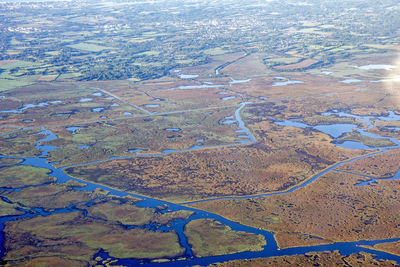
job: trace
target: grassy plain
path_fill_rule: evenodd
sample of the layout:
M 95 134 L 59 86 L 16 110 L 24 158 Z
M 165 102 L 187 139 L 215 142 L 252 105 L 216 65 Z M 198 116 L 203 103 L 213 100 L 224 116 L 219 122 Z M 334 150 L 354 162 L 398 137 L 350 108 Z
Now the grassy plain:
M 100 52 L 100 51 L 113 49 L 112 47 L 108 47 L 95 44 L 91 43 L 77 43 L 79 44 L 69 45 L 67 46 L 75 49 L 82 50 L 83 50 L 91 52 Z
M 73 167 L 66 170 L 71 175 L 115 188 L 178 202 L 225 196 L 241 196 L 289 190 L 338 162 L 369 154 L 371 150 L 353 150 L 337 147 L 330 136 L 308 128 L 283 127 L 275 124 L 277 120 L 298 119 L 310 124 L 354 123 L 360 126 L 361 122 L 354 119 L 320 115 L 325 111 L 334 110 L 361 115 L 387 114 L 390 109 L 399 115 L 398 64 L 398 2 L 389 0 L 384 5 L 379 1 L 364 1 L 362 5 L 353 5 L 352 1 L 321 1 L 307 5 L 294 1 L 267 1 L 243 5 L 240 1 L 212 1 L 183 5 L 174 1 L 156 1 L 150 5 L 128 1 L 92 3 L 68 1 L 0 4 L 0 12 L 4 30 L 0 31 L 0 50 L 3 58 L 0 62 L 0 133 L 0 155 L 31 157 L 41 155 L 35 144 L 44 135 L 36 135 L 44 125 L 59 137 L 47 144 L 59 147 L 46 158 L 50 161 L 62 161 L 56 167 L 136 154 L 137 158 L 124 159 Z M 1 215 L 21 214 L 17 207 L 53 210 L 88 201 L 76 207 L 82 211 L 29 218 L 7 222 L 4 229 L 6 254 L 1 260 L 6 265 L 94 265 L 93 256 L 102 249 L 114 257 L 134 257 L 166 260 L 184 254 L 175 232 L 154 232 L 138 228 L 128 230 L 122 225 L 167 224 L 178 218 L 186 219 L 191 213 L 182 211 L 162 213 L 136 206 L 137 200 L 106 197 L 104 191 L 87 192 L 76 190 L 80 183 L 53 184 L 25 188 L 18 192 L 1 191 Z M 222 200 L 200 203 L 195 205 L 248 225 L 274 231 L 280 248 L 345 241 L 398 237 L 399 216 L 398 181 L 379 180 L 374 186 L 354 187 L 365 177 L 337 172 L 330 172 L 305 187 L 286 194 L 246 200 Z M 261 248 L 264 243 L 259 237 L 234 231 L 211 220 L 195 220 L 188 224 L 185 232 L 197 255 L 204 256 Z M 376 265 L 392 266 L 392 262 L 375 260 L 370 254 L 341 255 L 334 252 L 280 257 L 228 263 L 226 265 Z M 0 184 L 15 187 L 53 181 L 45 170 L 15 165 L 21 161 L 0 159 Z M 398 169 L 398 150 L 391 150 L 383 154 L 344 165 L 340 169 L 379 178 L 392 176 Z M 256 140 L 253 144 L 237 145 L 237 125 L 222 124 L 245 101 L 253 101 L 240 113 Z M 399 122 L 374 121 L 369 132 L 399 138 L 399 132 L 386 126 L 400 127 Z M 350 132 L 340 140 L 356 140 L 372 146 L 393 145 L 385 139 L 372 140 Z M 187 149 L 200 144 L 205 146 L 230 145 L 225 147 L 204 148 L 154 157 L 168 149 Z M 398 253 L 398 244 L 379 244 L 377 248 Z M 397 65 L 384 70 L 365 67 L 377 64 Z M 14 127 L 39 127 L 9 133 Z M 70 126 L 79 126 L 74 133 Z
M 31 157 L 40 155 L 41 153 L 35 146 L 36 142 L 44 136 L 36 134 L 42 131 L 38 128 L 35 129 L 25 129 L 21 130 L 0 135 L 0 153 L 7 156 L 26 157 Z
M 388 147 L 397 145 L 387 138 L 374 138 L 368 137 L 363 135 L 358 132 L 350 132 L 352 133 L 347 133 L 345 134 L 341 137 L 337 139 L 338 142 L 351 141 L 356 141 L 371 147 Z
M 265 103 L 249 106 L 245 111 L 246 121 L 258 140 L 255 144 L 220 148 L 198 149 L 194 151 L 175 153 L 159 157 L 141 157 L 129 159 L 124 159 L 68 168 L 65 170 L 68 174 L 81 179 L 88 180 L 125 190 L 168 200 L 182 202 L 222 196 L 241 195 L 251 195 L 283 190 L 287 189 L 310 178 L 332 164 L 367 153 L 363 151 L 343 149 L 332 144 L 329 136 L 316 131 L 310 131 L 292 127 L 287 127 L 282 131 L 283 127 L 276 125 L 270 120 L 264 120 L 265 116 L 280 114 L 283 107 Z
M 227 218 L 244 224 L 269 230 L 273 232 L 280 248 L 344 241 L 369 240 L 397 237 L 397 226 L 400 222 L 400 215 L 395 211 L 399 205 L 396 195 L 400 189 L 398 181 L 382 181 L 373 186 L 354 187 L 360 180 L 360 176 L 336 172 L 331 172 L 322 176 L 312 183 L 289 194 L 277 195 L 258 199 L 240 200 L 222 200 L 193 204 L 194 207 L 217 213 Z
M 218 107 L 237 104 L 244 101 L 256 98 L 238 94 L 234 90 L 234 84 L 230 84 L 231 80 L 225 77 L 217 78 L 208 77 L 206 78 L 197 78 L 196 80 L 188 79 L 179 79 L 179 77 L 171 77 L 162 81 L 146 81 L 138 83 L 123 84 L 118 82 L 114 84 L 109 82 L 91 82 L 86 84 L 103 89 L 113 94 L 130 103 L 145 109 L 151 112 L 156 112 L 161 113 L 166 112 L 188 110 L 203 108 Z M 187 74 L 198 73 L 189 69 L 180 72 Z M 235 96 L 235 98 L 223 100 L 225 96 Z
M 257 259 L 247 260 L 239 260 L 213 264 L 208 266 L 219 267 L 231 267 L 252 266 L 256 267 L 273 266 L 331 266 L 329 267 L 342 266 L 397 266 L 397 262 L 386 260 L 381 260 L 375 259 L 375 256 L 371 254 L 362 252 L 358 254 L 352 254 L 348 256 L 342 255 L 339 252 L 336 251 L 330 252 L 308 253 L 304 255 L 299 255 L 275 257 Z
M 16 209 L 21 207 L 18 204 L 14 203 L 9 203 L 5 201 L 2 199 L 0 199 L 0 217 L 7 216 L 20 215 L 24 214 L 24 212 L 19 210 Z
M 6 167 L 15 165 L 20 163 L 24 160 L 19 159 L 7 158 L 0 158 L 0 167 Z
M 355 162 L 349 163 L 344 164 L 337 169 L 347 171 L 363 175 L 371 176 L 375 178 L 383 178 L 392 177 L 398 170 L 400 163 L 400 149 L 392 149 L 382 154 L 372 156 L 372 157 L 361 159 Z
M 314 116 L 304 118 L 304 122 L 309 125 L 312 126 L 321 125 L 340 124 L 352 124 L 363 125 L 363 123 L 354 118 L 345 117 L 329 116 L 318 115 L 314 115 Z
M 65 208 L 71 205 L 79 202 L 88 201 L 105 195 L 105 192 L 100 191 L 90 192 L 74 190 L 73 187 L 75 185 L 63 184 L 50 184 L 45 186 L 33 187 L 28 187 L 16 192 L 8 192 L 1 194 L 6 197 L 13 202 L 17 202 L 27 207 L 33 208 L 37 207 L 42 208 L 46 210 L 51 210 L 56 209 Z
M 374 249 L 387 252 L 393 254 L 400 256 L 400 242 L 389 242 L 385 243 L 381 243 L 376 245 L 371 248 Z
M 20 166 L 16 166 L 0 168 L 0 187 L 13 188 L 18 188 L 31 185 L 39 185 L 53 182 L 57 179 L 49 176 L 50 170 L 42 168 L 38 168 L 29 166 L 18 165 Z
M 27 127 L 31 127 L 62 124 L 70 124 L 83 121 L 92 121 L 119 117 L 125 112 L 135 115 L 139 114 L 143 114 L 143 112 L 101 92 L 97 89 L 85 87 L 75 83 L 40 83 L 33 85 L 19 88 L 9 92 L 4 93 L 4 97 L 0 103 L 0 110 L 3 111 L 2 115 L 3 119 L 1 123 L 8 126 Z M 16 110 L 11 112 L 10 110 Z
M 73 133 L 65 127 L 60 127 L 52 128 L 52 132 L 60 138 L 47 143 L 61 148 L 49 153 L 49 161 L 61 161 L 56 166 L 62 166 L 87 162 L 109 158 L 115 156 L 125 156 L 134 155 L 134 149 L 140 149 L 144 151 L 137 152 L 142 155 L 149 155 L 160 154 L 165 150 L 178 150 L 187 149 L 200 144 L 197 140 L 203 139 L 202 143 L 206 146 L 211 146 L 231 144 L 235 143 L 238 138 L 235 130 L 240 129 L 234 124 L 229 125 L 221 123 L 225 117 L 233 115 L 235 111 L 234 107 L 202 111 L 188 112 L 171 114 L 168 116 L 161 115 L 157 116 L 148 116 L 137 118 L 123 118 L 118 120 L 92 123 L 80 124 L 76 126 L 83 127 Z M 77 147 L 82 145 L 87 146 L 84 149 Z
M 172 257 L 183 253 L 183 248 L 180 247 L 176 233 L 172 232 L 154 232 L 143 229 L 134 229 L 128 230 L 115 223 L 103 221 L 81 216 L 79 211 L 65 214 L 55 214 L 44 217 L 40 216 L 26 220 L 20 220 L 6 223 L 5 230 L 5 245 L 7 252 L 3 260 L 12 265 L 31 260 L 40 261 L 40 257 L 56 257 L 63 261 L 76 260 L 94 264 L 92 260 L 95 253 L 102 249 L 108 252 L 111 256 L 119 258 L 153 258 Z
M 284 71 L 290 70 L 303 69 L 309 67 L 314 64 L 318 62 L 318 61 L 311 59 L 310 59 L 301 60 L 301 61 L 297 63 L 294 63 L 286 65 L 281 65 L 274 67 L 275 69 L 280 70 L 286 70 Z
M 86 210 L 89 216 L 109 221 L 121 222 L 124 225 L 143 225 L 151 223 L 155 223 L 166 224 L 175 219 L 186 219 L 194 213 L 189 211 L 170 212 L 161 214 L 162 213 L 155 213 L 155 210 L 151 208 L 140 208 L 136 206 L 137 201 L 130 199 L 114 198 L 108 197 L 108 198 L 97 201 L 87 207 L 83 204 L 82 208 Z
M 22 81 L 16 80 L 4 79 L 0 79 L 0 92 L 8 91 L 15 88 L 28 85 L 33 83 Z
M 245 251 L 260 251 L 266 244 L 265 238 L 262 236 L 243 232 L 233 231 L 230 227 L 220 224 L 220 223 L 210 219 L 197 219 L 189 222 L 185 227 L 185 233 L 188 239 L 188 243 L 192 246 L 192 250 L 197 257 L 203 257 L 230 254 Z

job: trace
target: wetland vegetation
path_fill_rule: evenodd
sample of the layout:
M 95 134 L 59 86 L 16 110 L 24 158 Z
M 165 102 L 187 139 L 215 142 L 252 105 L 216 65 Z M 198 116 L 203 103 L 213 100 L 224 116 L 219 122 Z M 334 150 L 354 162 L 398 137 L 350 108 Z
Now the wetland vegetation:
M 396 0 L 369 1 L 365 0 L 246 1 L 130 1 L 124 0 L 98 1 L 0 1 L 0 266 L 134 266 L 138 265 L 181 266 L 264 266 L 323 265 L 352 266 L 366 265 L 397 266 L 400 262 L 399 245 L 400 113 L 400 9 Z

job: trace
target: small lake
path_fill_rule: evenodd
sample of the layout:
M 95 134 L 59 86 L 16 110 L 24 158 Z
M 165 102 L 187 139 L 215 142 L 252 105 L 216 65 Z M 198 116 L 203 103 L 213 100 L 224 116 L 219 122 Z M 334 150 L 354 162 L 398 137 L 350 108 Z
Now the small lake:
M 181 129 L 179 128 L 165 128 L 164 130 L 168 131 L 177 132 L 181 131 Z
M 353 149 L 359 149 L 363 150 L 367 149 L 371 149 L 372 148 L 359 142 L 353 141 L 345 141 L 342 143 L 335 143 L 336 146 L 344 148 Z
M 96 108 L 92 108 L 91 111 L 94 112 L 98 112 L 98 113 L 103 111 L 105 109 L 102 107 L 98 107 Z
M 236 120 L 225 120 L 221 123 L 225 125 L 235 124 L 236 122 Z
M 305 83 L 303 81 L 295 80 L 291 80 L 287 78 L 283 77 L 275 77 L 273 78 L 281 80 L 285 80 L 287 81 L 274 82 L 273 81 L 272 86 L 283 86 L 297 84 L 301 84 Z
M 235 120 L 233 115 L 225 117 L 222 120 L 222 124 L 224 125 L 228 125 L 237 123 L 237 121 Z
M 198 77 L 200 75 L 192 74 L 179 74 L 179 76 L 178 74 L 179 78 L 184 79 L 193 79 Z
M 82 129 L 84 129 L 84 127 L 76 126 L 72 126 L 64 128 L 72 133 L 70 134 L 76 134 L 76 131 Z
M 347 84 L 355 83 L 362 82 L 362 80 L 356 79 L 345 79 L 347 80 L 343 80 L 340 82 Z
M 392 70 L 397 67 L 393 65 L 379 64 L 368 64 L 370 65 L 356 66 L 354 67 L 360 69 L 365 70 Z
M 228 83 L 232 84 L 236 84 L 245 83 L 251 81 L 251 79 L 239 80 L 230 79 L 232 80 Z
M 219 98 L 224 101 L 234 99 L 237 97 L 235 96 L 226 96 L 228 97 Z
M 395 82 L 400 82 L 400 78 L 388 78 L 390 79 L 385 79 L 377 80 L 369 81 L 372 83 L 378 83 L 383 82 L 381 83 L 388 82 L 392 83 Z
M 24 104 L 22 108 L 18 109 L 10 110 L 4 110 L 0 111 L 0 112 L 5 113 L 22 113 L 24 110 L 37 107 L 44 107 L 49 105 L 49 103 L 47 102 L 41 102 L 37 104 Z
M 328 134 L 334 138 L 338 138 L 339 137 L 345 133 L 352 132 L 354 128 L 357 128 L 357 126 L 353 124 L 333 124 L 329 125 L 319 125 L 312 127 L 324 133 Z
M 181 86 L 177 86 L 179 87 L 168 89 L 171 90 L 177 89 L 182 90 L 199 89 L 206 88 L 217 88 L 225 86 L 226 85 L 213 85 L 207 84 L 204 84 L 200 85 L 195 85 Z
M 324 125 L 310 126 L 302 122 L 287 120 L 283 121 L 278 121 L 274 123 L 281 126 L 288 126 L 300 128 L 304 128 L 309 127 L 317 130 L 329 135 L 334 138 L 338 138 L 339 137 L 345 133 L 352 132 L 353 128 L 357 128 L 358 127 L 354 124 L 338 124 Z
M 85 102 L 89 102 L 93 100 L 92 98 L 81 98 L 79 101 L 79 102 L 84 103 Z
M 400 115 L 395 113 L 392 111 L 388 111 L 388 115 L 386 116 L 382 116 L 378 117 L 379 120 L 388 121 L 400 121 Z
M 326 75 L 330 75 L 334 73 L 330 71 L 329 71 L 322 71 L 321 74 Z

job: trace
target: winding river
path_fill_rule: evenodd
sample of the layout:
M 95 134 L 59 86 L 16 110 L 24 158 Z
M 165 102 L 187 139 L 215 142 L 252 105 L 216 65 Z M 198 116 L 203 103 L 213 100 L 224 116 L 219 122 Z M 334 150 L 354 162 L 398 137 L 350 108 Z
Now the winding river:
M 46 158 L 49 152 L 58 148 L 42 143 L 59 138 L 48 129 L 42 128 L 41 132 L 45 137 L 37 141 L 36 148 L 41 150 L 41 155 L 34 157 L 11 157 L 0 155 L 0 158 L 8 158 L 23 159 L 22 165 L 45 168 L 51 171 L 49 175 L 56 178 L 58 183 L 65 183 L 71 179 L 87 185 L 83 187 L 75 187 L 76 190 L 93 191 L 97 189 L 109 190 L 109 194 L 123 197 L 129 195 L 142 200 L 136 206 L 154 208 L 165 206 L 169 208 L 157 212 L 170 212 L 182 210 L 192 211 L 195 213 L 186 220 L 181 219 L 175 220 L 169 225 L 150 225 L 140 226 L 156 231 L 176 231 L 181 245 L 185 250 L 185 256 L 186 260 L 172 261 L 161 263 L 154 263 L 145 260 L 129 259 L 118 259 L 117 264 L 132 266 L 139 264 L 146 266 L 181 266 L 206 265 L 218 262 L 240 259 L 248 259 L 265 257 L 304 254 L 309 252 L 330 251 L 338 250 L 343 255 L 348 255 L 362 251 L 376 254 L 378 259 L 384 259 L 393 260 L 400 263 L 400 257 L 395 255 L 360 247 L 360 245 L 367 245 L 371 246 L 381 243 L 395 241 L 400 241 L 400 238 L 368 241 L 346 242 L 339 242 L 333 244 L 279 249 L 272 233 L 264 230 L 239 224 L 212 213 L 185 206 L 187 204 L 203 202 L 212 200 L 205 200 L 176 204 L 148 197 L 125 192 L 68 176 L 62 171 L 69 166 L 56 169 L 52 163 L 47 162 Z M 184 227 L 189 221 L 202 218 L 213 219 L 229 227 L 233 230 L 263 235 L 268 243 L 263 250 L 258 252 L 244 252 L 226 255 L 199 258 L 194 256 L 191 248 L 184 234 Z M 381 148 L 373 153 L 343 162 L 334 165 L 304 182 L 286 191 L 243 197 L 224 197 L 212 199 L 247 199 L 261 197 L 266 197 L 279 194 L 286 194 L 308 185 L 326 173 L 332 171 L 343 164 L 386 152 L 390 148 L 400 148 L 400 143 L 395 138 L 389 138 L 396 146 Z M 22 210 L 26 213 L 22 215 L 0 217 L 0 230 L 4 230 L 4 222 L 37 216 L 46 216 L 56 213 L 68 213 L 78 211 L 82 212 L 83 216 L 87 216 L 85 211 L 76 207 L 82 202 L 49 212 L 38 208 Z M 241 110 L 249 103 L 243 102 L 235 111 L 234 118 L 239 128 L 240 138 L 236 143 L 227 145 L 250 144 L 256 141 L 255 137 L 246 127 L 240 115 Z M 385 138 L 366 132 L 372 125 L 369 118 L 355 116 L 360 120 L 368 123 L 368 129 L 356 128 L 361 134 L 375 138 Z M 185 150 L 165 150 L 161 155 L 145 155 L 149 157 L 159 156 L 202 148 L 202 145 L 197 145 Z M 144 156 L 135 154 L 127 157 L 113 157 L 105 160 L 73 165 L 74 166 L 90 164 L 110 160 Z M 106 252 L 101 251 L 93 257 L 112 258 Z M 353 117 L 356 115 L 341 113 L 335 115 Z M 2 245 L 4 242 L 4 237 L 1 231 L 0 240 Z M 1 189 L 18 191 L 22 188 L 12 189 L 1 188 Z M 5 252 L 2 246 L 0 256 L 3 256 Z M 399 171 L 393 178 L 400 178 Z M 96 199 L 85 202 L 90 205 Z M 9 199 L 1 198 L 5 201 Z

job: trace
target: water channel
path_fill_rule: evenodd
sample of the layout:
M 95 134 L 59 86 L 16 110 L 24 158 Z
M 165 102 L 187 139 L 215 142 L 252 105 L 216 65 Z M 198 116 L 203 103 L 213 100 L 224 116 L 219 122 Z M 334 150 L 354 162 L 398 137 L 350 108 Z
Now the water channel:
M 11 157 L 0 155 L 0 158 L 10 158 L 23 159 L 22 165 L 45 168 L 51 171 L 49 175 L 56 178 L 58 183 L 63 183 L 74 180 L 87 185 L 83 187 L 75 187 L 76 190 L 93 191 L 97 189 L 108 190 L 110 195 L 114 195 L 122 197 L 129 195 L 142 200 L 136 205 L 140 207 L 156 208 L 163 206 L 169 208 L 158 212 L 170 212 L 182 210 L 191 211 L 195 213 L 186 220 L 181 219 L 173 221 L 170 225 L 150 225 L 140 226 L 157 231 L 176 231 L 180 244 L 185 250 L 184 256 L 185 260 L 176 261 L 172 258 L 170 262 L 156 263 L 144 260 L 132 259 L 120 259 L 114 264 L 133 266 L 140 264 L 144 266 L 181 266 L 204 265 L 231 260 L 290 255 L 304 254 L 309 252 L 330 251 L 338 250 L 343 256 L 363 251 L 377 255 L 377 259 L 384 259 L 393 260 L 400 263 L 400 256 L 360 247 L 360 245 L 367 245 L 372 246 L 379 243 L 400 241 L 400 238 L 368 241 L 346 242 L 339 242 L 334 244 L 279 249 L 272 232 L 239 224 L 212 213 L 185 206 L 185 204 L 205 202 L 210 200 L 204 200 L 181 204 L 176 204 L 152 198 L 125 192 L 68 176 L 62 171 L 70 166 L 57 168 L 51 163 L 47 162 L 46 157 L 50 151 L 54 151 L 58 148 L 44 143 L 59 138 L 48 129 L 42 128 L 41 134 L 46 136 L 36 142 L 36 148 L 42 151 L 40 156 L 32 157 Z M 189 221 L 202 218 L 213 219 L 229 227 L 233 230 L 263 235 L 268 243 L 263 250 L 258 252 L 244 252 L 226 255 L 198 258 L 194 256 L 190 246 L 184 234 L 184 227 Z M 367 128 L 363 129 L 354 124 L 350 124 L 352 128 L 356 128 L 361 134 L 374 138 L 388 138 L 396 145 L 391 147 L 377 148 L 377 152 L 339 163 L 334 165 L 304 182 L 286 191 L 242 197 L 223 197 L 215 199 L 246 199 L 290 193 L 309 184 L 328 172 L 333 171 L 343 164 L 386 152 L 389 148 L 400 148 L 400 143 L 394 138 L 378 136 L 367 132 L 372 126 L 371 117 L 364 117 L 338 112 L 332 112 L 325 115 L 330 115 L 354 117 L 368 124 Z M 48 212 L 40 208 L 26 209 L 26 213 L 22 215 L 0 217 L 0 230 L 4 230 L 4 222 L 37 216 L 48 216 L 55 213 L 68 213 L 80 210 L 84 216 L 88 215 L 82 210 L 75 207 L 80 203 L 76 203 L 67 207 Z M 234 115 L 228 119 L 235 120 L 241 137 L 246 139 L 230 145 L 237 145 L 241 143 L 251 144 L 256 141 L 255 137 L 246 127 L 239 112 L 249 103 L 243 102 L 236 110 Z M 310 127 L 302 122 L 296 121 L 276 122 L 280 126 Z M 191 148 L 179 151 L 175 150 L 167 150 L 160 155 L 146 155 L 150 157 L 166 155 L 170 153 L 174 153 L 202 148 L 202 145 L 196 145 Z M 328 133 L 335 138 L 338 137 L 337 129 L 325 128 L 319 129 L 316 125 L 315 129 Z M 398 119 L 398 115 L 391 112 L 389 116 L 375 118 L 385 120 Z M 93 257 L 112 258 L 105 251 L 101 251 Z M 105 160 L 139 157 L 135 150 L 134 155 L 123 157 L 113 157 Z M 96 161 L 88 163 L 78 164 L 72 166 L 85 165 L 102 161 Z M 1 232 L 0 243 L 4 244 L 4 236 Z M 67 130 L 73 132 L 80 129 L 71 127 Z M 1 247 L 0 257 L 4 255 L 5 249 Z M 344 125 L 343 133 L 348 131 L 348 125 Z M 400 178 L 399 170 L 393 178 Z M 178 129 L 172 128 L 167 130 L 173 131 Z M 89 200 L 88 205 L 95 200 Z M 5 197 L 3 201 L 9 201 Z

